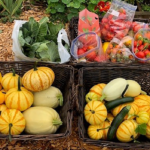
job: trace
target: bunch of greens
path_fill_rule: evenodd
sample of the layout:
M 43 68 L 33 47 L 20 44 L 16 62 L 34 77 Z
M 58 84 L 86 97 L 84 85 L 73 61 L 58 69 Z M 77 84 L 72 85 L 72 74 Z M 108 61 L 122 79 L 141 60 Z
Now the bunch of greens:
M 19 35 L 18 37 L 20 45 L 21 45 L 22 51 L 26 56 L 32 58 L 36 58 L 43 61 L 59 62 L 60 60 L 59 54 L 58 51 L 57 38 L 59 31 L 65 26 L 62 24 L 55 24 L 49 23 L 49 19 L 46 17 L 44 17 L 38 22 L 35 21 L 34 18 L 30 18 L 29 22 L 27 22 L 24 24 L 22 26 L 19 31 Z

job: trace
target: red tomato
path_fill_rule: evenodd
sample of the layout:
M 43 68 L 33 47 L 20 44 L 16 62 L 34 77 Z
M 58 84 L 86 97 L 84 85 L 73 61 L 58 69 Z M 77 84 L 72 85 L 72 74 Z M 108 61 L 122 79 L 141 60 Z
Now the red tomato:
M 95 51 L 92 52 L 87 55 L 86 54 L 86 59 L 90 61 L 93 61 L 97 55 Z
M 145 56 L 149 53 L 150 53 L 150 52 L 147 48 L 144 52 Z
M 85 53 L 87 51 L 87 47 L 83 47 L 82 49 Z
M 147 49 L 149 47 L 149 43 L 144 43 L 144 49 Z
M 143 38 L 142 34 L 138 33 L 137 35 L 136 33 L 135 40 L 142 40 L 143 42 Z
M 134 41 L 134 47 L 137 47 L 137 41 Z
M 143 41 L 142 40 L 138 40 L 137 42 L 137 46 L 141 46 L 143 43 Z
M 106 23 L 105 25 L 104 23 L 104 27 L 107 31 L 109 29 L 109 25 Z
M 137 31 L 141 29 L 141 25 L 137 25 L 133 27 L 133 31 L 135 32 L 139 32 Z
M 144 49 L 144 45 L 141 45 L 137 48 L 141 51 Z
M 114 15 L 110 14 L 109 13 L 108 18 L 109 21 L 112 20 L 113 16 Z
M 119 11 L 120 13 L 125 14 L 126 14 L 126 10 L 122 8 L 120 8 Z
M 94 60 L 94 61 L 99 62 L 100 62 L 100 57 L 98 56 L 96 56 Z
M 108 19 L 107 18 L 103 18 L 102 21 L 102 23 L 108 23 Z
M 134 48 L 134 53 L 135 53 L 139 52 L 138 48 Z
M 145 56 L 144 52 L 140 51 L 141 52 L 137 52 L 136 55 L 138 58 L 144 58 Z
M 78 49 L 78 50 L 77 54 L 80 55 L 84 54 L 86 52 L 82 49 Z

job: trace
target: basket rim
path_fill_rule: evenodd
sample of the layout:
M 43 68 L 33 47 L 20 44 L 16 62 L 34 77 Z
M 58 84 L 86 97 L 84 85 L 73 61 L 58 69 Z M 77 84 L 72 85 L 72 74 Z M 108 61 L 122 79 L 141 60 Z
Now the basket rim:
M 69 95 L 70 101 L 70 106 L 67 111 L 67 116 L 66 121 L 67 119 L 66 127 L 66 131 L 63 133 L 59 133 L 44 135 L 38 135 L 24 134 L 16 135 L 12 135 L 12 140 L 53 140 L 61 138 L 65 138 L 71 135 L 72 131 L 72 127 L 73 113 L 73 106 L 74 100 L 71 95 L 74 93 L 74 69 L 71 65 L 61 64 L 53 64 L 45 62 L 38 62 L 37 67 L 42 66 L 57 68 L 67 68 L 69 72 L 70 70 L 70 75 L 68 80 L 70 85 L 69 84 L 70 90 L 69 88 L 70 93 L 70 97 Z M 36 62 L 30 61 L 0 61 L 0 64 L 13 65 L 17 64 L 18 65 L 32 65 Z M 0 139 L 8 139 L 8 135 L 0 134 Z
M 150 142 L 134 143 L 132 142 L 128 143 L 124 143 L 116 141 L 117 142 L 113 141 L 97 140 L 93 140 L 87 137 L 82 133 L 81 122 L 83 122 L 83 118 L 84 116 L 83 112 L 84 110 L 80 107 L 82 107 L 80 103 L 83 99 L 81 99 L 81 94 L 83 98 L 82 92 L 83 94 L 83 75 L 84 71 L 92 71 L 92 69 L 95 70 L 104 70 L 110 69 L 110 70 L 118 68 L 119 69 L 128 69 L 132 70 L 133 69 L 138 70 L 142 70 L 149 71 L 150 69 L 150 64 L 143 67 L 142 65 L 140 66 L 129 66 L 121 67 L 115 66 L 105 67 L 83 67 L 78 70 L 79 77 L 78 80 L 78 95 L 76 95 L 77 103 L 78 111 L 79 109 L 78 116 L 78 126 L 79 138 L 84 142 L 88 144 L 90 144 L 101 147 L 100 146 L 112 148 L 119 148 L 130 149 L 132 146 L 132 149 L 136 149 L 137 148 L 141 149 L 145 149 L 150 147 Z

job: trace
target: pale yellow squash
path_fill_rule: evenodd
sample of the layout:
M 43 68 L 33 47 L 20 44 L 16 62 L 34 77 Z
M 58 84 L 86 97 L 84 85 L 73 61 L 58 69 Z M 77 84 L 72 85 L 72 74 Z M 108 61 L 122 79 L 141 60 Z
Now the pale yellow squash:
M 24 117 L 26 121 L 26 125 L 25 130 L 28 134 L 37 134 L 42 135 L 55 133 L 62 123 L 62 122 L 58 113 L 52 108 L 46 107 L 42 107 L 38 106 L 36 107 L 32 107 L 23 112 Z

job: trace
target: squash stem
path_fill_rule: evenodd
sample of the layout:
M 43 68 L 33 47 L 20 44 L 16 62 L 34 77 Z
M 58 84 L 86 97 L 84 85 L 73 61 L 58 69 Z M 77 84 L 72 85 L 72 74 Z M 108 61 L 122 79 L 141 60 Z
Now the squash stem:
M 38 64 L 37 60 L 34 65 L 34 71 L 38 70 L 37 67 L 37 62 Z
M 12 140 L 11 133 L 11 129 L 13 125 L 11 122 L 9 125 L 9 139 L 10 143 Z
M 109 127 L 98 129 L 97 130 L 98 133 L 100 130 L 104 130 L 110 128 L 112 126 L 107 126 Z
M 64 123 L 60 120 L 53 120 L 52 124 L 53 122 L 53 125 L 62 125 Z
M 135 143 L 141 143 L 139 141 L 135 140 L 134 136 L 132 134 L 131 138 L 134 142 Z
M 102 101 L 107 97 L 103 94 L 101 98 L 100 97 L 100 101 Z
M 16 74 L 14 69 L 12 67 L 12 72 L 14 77 L 15 75 Z
M 148 94 L 146 92 L 141 90 L 141 94 L 146 95 Z
M 60 103 L 60 106 L 63 106 L 63 98 L 62 94 L 58 95 L 57 97 Z
M 21 91 L 20 80 L 20 75 L 18 78 L 18 91 Z

